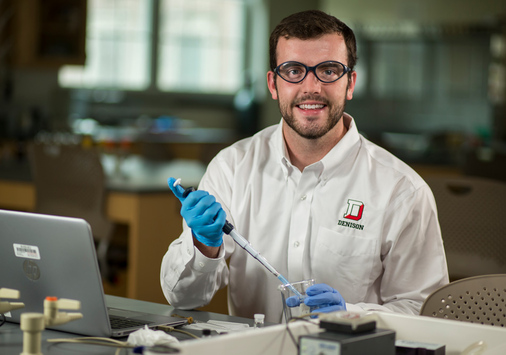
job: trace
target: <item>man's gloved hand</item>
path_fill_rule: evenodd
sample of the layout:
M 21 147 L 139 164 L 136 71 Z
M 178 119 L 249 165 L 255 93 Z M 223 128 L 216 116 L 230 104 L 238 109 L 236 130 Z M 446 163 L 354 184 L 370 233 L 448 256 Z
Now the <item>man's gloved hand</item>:
M 304 299 L 304 303 L 311 308 L 315 309 L 311 312 L 321 312 L 325 313 L 342 310 L 346 310 L 346 305 L 345 301 L 338 291 L 324 283 L 310 286 L 306 290 L 307 297 Z M 290 307 L 294 307 L 300 304 L 299 300 L 297 296 L 293 296 L 286 299 L 286 304 Z
M 304 301 L 305 304 L 310 307 L 317 307 L 317 311 L 316 309 L 315 312 L 321 312 L 325 313 L 342 310 L 346 310 L 346 303 L 344 299 L 339 292 L 328 285 L 322 283 L 320 284 L 312 285 L 306 289 L 306 295 L 308 296 Z
M 216 198 L 205 191 L 199 190 L 190 193 L 185 197 L 182 195 L 181 190 L 174 186 L 175 179 L 169 177 L 168 184 L 175 195 L 181 201 L 182 205 L 180 213 L 187 223 L 196 239 L 207 246 L 218 247 L 222 244 L 222 240 L 223 233 L 222 229 L 226 220 L 226 213 L 222 208 L 220 203 L 216 202 Z

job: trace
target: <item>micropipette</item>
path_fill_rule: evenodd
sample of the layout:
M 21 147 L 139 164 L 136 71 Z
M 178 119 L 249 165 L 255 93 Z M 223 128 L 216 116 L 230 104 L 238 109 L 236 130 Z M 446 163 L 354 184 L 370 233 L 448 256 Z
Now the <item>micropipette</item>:
M 278 272 L 259 252 L 255 250 L 247 240 L 237 232 L 232 224 L 228 220 L 227 219 L 223 228 L 223 232 L 231 236 L 234 241 L 242 248 L 257 260 L 275 276 L 298 297 L 300 301 L 304 298 L 285 277 Z M 174 187 L 178 190 L 182 197 L 186 197 L 189 193 L 195 191 L 194 187 L 190 187 L 185 190 L 180 184 L 181 179 L 177 179 L 174 183 Z

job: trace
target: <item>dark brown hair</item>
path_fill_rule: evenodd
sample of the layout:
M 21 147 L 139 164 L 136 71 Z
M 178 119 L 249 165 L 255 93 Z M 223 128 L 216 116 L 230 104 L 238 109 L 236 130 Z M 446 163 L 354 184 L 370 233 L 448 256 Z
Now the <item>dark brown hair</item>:
M 352 70 L 357 62 L 356 41 L 354 33 L 348 26 L 338 19 L 322 11 L 316 10 L 309 10 L 307 11 L 299 12 L 291 15 L 283 19 L 276 27 L 271 34 L 269 41 L 270 68 L 273 72 L 277 65 L 277 55 L 276 51 L 278 42 L 280 37 L 288 38 L 296 38 L 304 40 L 318 38 L 327 34 L 337 33 L 343 36 L 347 48 L 348 56 L 348 61 L 347 66 Z

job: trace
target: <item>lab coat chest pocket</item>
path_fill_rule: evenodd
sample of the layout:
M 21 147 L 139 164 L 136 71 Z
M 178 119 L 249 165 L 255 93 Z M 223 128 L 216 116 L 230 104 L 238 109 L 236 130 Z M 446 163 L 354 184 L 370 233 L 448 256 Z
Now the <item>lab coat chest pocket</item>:
M 314 248 L 314 253 L 312 259 L 312 268 L 314 276 L 317 282 L 324 282 L 329 284 L 335 286 L 338 290 L 348 302 L 358 302 L 364 297 L 369 287 L 379 275 L 381 271 L 381 265 L 377 240 L 353 235 L 347 235 L 321 227 L 320 226 Z

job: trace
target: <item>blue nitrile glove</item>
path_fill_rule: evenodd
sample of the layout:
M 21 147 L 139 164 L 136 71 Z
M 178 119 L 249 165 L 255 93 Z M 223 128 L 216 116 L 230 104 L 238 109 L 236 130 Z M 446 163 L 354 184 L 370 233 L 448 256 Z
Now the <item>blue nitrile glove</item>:
M 323 283 L 310 286 L 306 289 L 306 297 L 303 302 L 315 312 L 321 313 L 319 312 L 325 313 L 342 310 L 346 310 L 346 305 L 345 301 L 339 292 L 326 284 Z M 298 296 L 293 296 L 286 299 L 286 304 L 290 307 L 295 307 L 300 304 Z
M 169 187 L 182 204 L 180 213 L 187 223 L 196 239 L 207 246 L 218 247 L 222 244 L 222 240 L 223 233 L 222 229 L 226 220 L 226 213 L 222 208 L 220 203 L 216 202 L 216 198 L 205 191 L 197 190 L 188 194 L 187 196 L 183 196 L 184 189 L 180 186 L 174 186 L 175 178 L 169 178 L 168 183 Z

